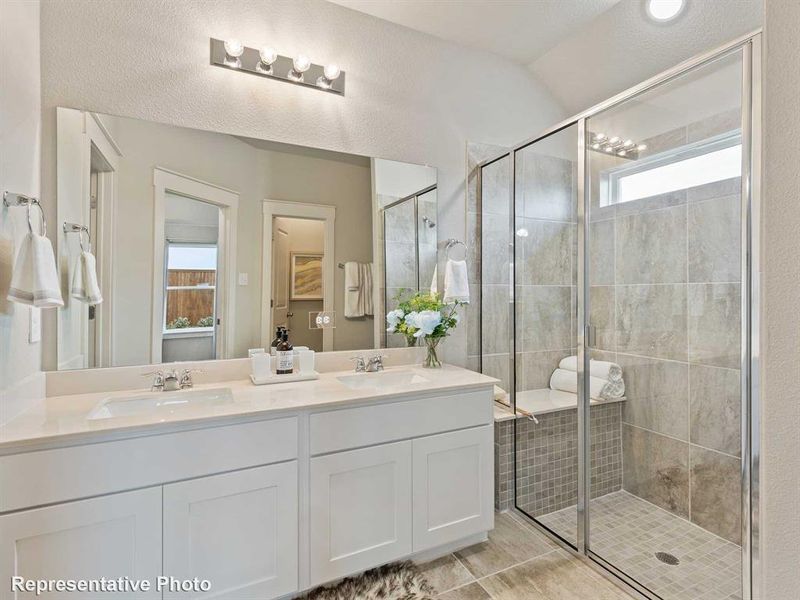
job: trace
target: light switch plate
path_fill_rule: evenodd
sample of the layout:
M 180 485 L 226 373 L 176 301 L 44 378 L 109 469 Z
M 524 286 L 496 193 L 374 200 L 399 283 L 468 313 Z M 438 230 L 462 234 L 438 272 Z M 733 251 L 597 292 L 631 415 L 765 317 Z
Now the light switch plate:
M 29 309 L 29 334 L 28 338 L 30 343 L 32 344 L 40 342 L 41 338 L 41 308 L 31 306 Z
M 249 277 L 248 278 L 248 273 L 245 272 L 241 273 L 241 271 L 238 275 L 238 285 L 241 286 L 247 286 Z

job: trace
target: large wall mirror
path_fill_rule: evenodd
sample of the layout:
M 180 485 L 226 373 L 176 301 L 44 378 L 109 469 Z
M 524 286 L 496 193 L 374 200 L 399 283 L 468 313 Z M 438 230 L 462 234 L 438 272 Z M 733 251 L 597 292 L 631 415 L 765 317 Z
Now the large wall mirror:
M 435 286 L 437 254 L 437 176 L 435 168 L 64 108 L 57 109 L 57 214 L 59 231 L 57 247 L 65 304 L 57 316 L 57 369 L 94 368 L 247 357 L 249 349 L 269 346 L 279 325 L 288 328 L 294 346 L 306 346 L 317 351 L 354 350 L 406 345 L 385 332 L 385 315 L 400 295 Z M 87 251 L 95 258 L 94 274 L 86 266 Z

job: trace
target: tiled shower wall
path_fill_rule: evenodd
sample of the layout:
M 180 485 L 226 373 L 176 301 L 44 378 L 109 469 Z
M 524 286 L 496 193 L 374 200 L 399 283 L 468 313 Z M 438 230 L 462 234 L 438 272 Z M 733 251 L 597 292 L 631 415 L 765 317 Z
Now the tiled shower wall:
M 622 411 L 624 489 L 729 540 L 740 544 L 740 209 L 740 178 L 721 182 L 602 208 L 593 204 L 590 237 L 591 321 L 597 328 L 598 356 L 619 362 L 624 371 L 627 398 Z M 739 112 L 733 111 L 645 140 L 649 152 L 656 153 L 739 128 Z M 615 159 L 591 153 L 592 180 Z M 597 203 L 598 194 L 593 190 L 593 203 Z

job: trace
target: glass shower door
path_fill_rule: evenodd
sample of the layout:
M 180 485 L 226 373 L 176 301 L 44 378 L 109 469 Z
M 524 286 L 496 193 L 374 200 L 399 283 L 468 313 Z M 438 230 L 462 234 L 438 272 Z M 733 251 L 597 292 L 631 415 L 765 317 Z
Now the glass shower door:
M 625 395 L 601 362 L 591 368 L 599 379 L 591 385 L 592 464 L 588 546 L 592 554 L 666 600 L 739 598 L 741 594 L 742 437 L 741 418 L 742 313 L 744 288 L 742 284 L 742 89 L 743 55 L 740 49 L 586 119 L 586 158 L 588 205 L 588 341 L 592 358 L 621 365 Z M 607 464 L 614 477 L 603 478 Z
M 578 266 L 577 226 L 578 210 L 578 127 L 575 123 L 514 152 L 514 197 L 512 221 L 513 257 L 513 312 L 514 368 L 512 381 L 516 408 L 522 416 L 516 419 L 514 435 L 515 458 L 516 507 L 577 549 L 579 447 L 578 443 L 577 302 L 576 290 Z

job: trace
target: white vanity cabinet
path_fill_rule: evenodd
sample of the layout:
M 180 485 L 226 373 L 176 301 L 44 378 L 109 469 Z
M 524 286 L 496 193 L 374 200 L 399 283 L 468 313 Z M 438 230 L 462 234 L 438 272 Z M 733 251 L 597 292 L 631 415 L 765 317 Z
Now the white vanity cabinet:
M 413 551 L 419 552 L 440 546 L 493 528 L 494 508 L 493 478 L 494 450 L 494 439 L 493 428 L 489 425 L 416 439 L 412 442 L 413 456 Z
M 163 535 L 164 573 L 179 579 L 191 579 L 195 577 L 213 582 L 213 589 L 206 593 L 165 593 L 163 598 L 214 598 L 218 599 L 273 598 L 298 590 L 298 521 L 297 462 L 291 462 L 250 469 L 165 485 L 163 501 L 164 525 Z
M 0 516 L 0 598 L 33 599 L 36 594 L 23 592 L 13 593 L 11 587 L 13 575 L 30 579 L 61 579 L 70 580 L 127 577 L 133 580 L 150 580 L 153 584 L 162 571 L 161 502 L 161 488 L 150 488 L 144 490 L 122 493 L 8 514 Z M 74 592 L 52 591 L 37 598 L 97 598 L 105 595 Z M 113 596 L 132 600 L 162 597 L 152 588 L 149 592 L 137 591 Z
M 488 390 L 406 400 L 311 414 L 310 420 L 310 446 L 312 454 L 310 468 L 310 584 L 316 585 L 420 552 L 451 544 L 488 531 L 493 528 L 493 437 L 491 400 Z
M 310 468 L 310 526 L 311 534 L 310 563 L 311 583 L 314 585 L 389 562 L 412 553 L 412 476 L 411 441 L 397 443 L 312 458 Z

